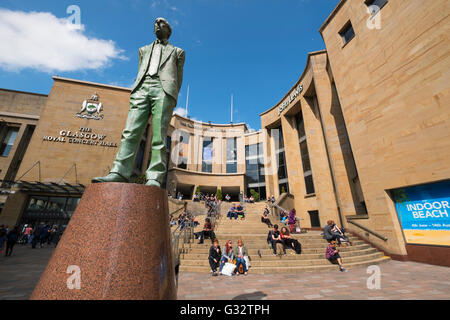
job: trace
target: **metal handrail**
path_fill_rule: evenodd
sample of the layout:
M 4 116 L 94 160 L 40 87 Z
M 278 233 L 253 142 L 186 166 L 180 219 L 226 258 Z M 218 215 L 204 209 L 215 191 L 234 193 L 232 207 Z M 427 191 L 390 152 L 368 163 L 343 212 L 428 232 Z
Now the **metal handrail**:
M 375 236 L 380 239 L 387 242 L 388 238 L 368 228 L 357 223 L 350 219 L 347 219 L 347 222 L 352 224 Z
M 178 287 L 178 277 L 180 262 L 180 257 L 181 253 L 185 253 L 185 244 L 190 243 L 194 236 L 194 226 L 193 221 L 187 221 L 182 229 L 180 224 L 172 233 L 172 251 L 174 255 L 174 262 L 176 281 L 176 287 Z M 180 240 L 181 242 L 181 249 L 180 246 Z

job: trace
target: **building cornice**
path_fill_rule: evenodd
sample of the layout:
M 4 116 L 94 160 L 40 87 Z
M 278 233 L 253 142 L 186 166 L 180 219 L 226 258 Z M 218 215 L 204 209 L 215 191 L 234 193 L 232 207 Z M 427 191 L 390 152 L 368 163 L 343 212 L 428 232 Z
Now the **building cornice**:
M 174 116 L 183 120 L 204 126 L 216 127 L 220 127 L 227 128 L 225 127 L 233 128 L 241 126 L 244 126 L 245 130 L 247 130 L 247 126 L 246 123 L 238 123 L 222 124 L 212 123 L 195 120 L 185 117 L 182 116 L 176 113 L 172 116 Z
M 322 33 L 323 31 L 329 23 L 334 17 L 341 8 L 346 1 L 347 0 L 341 0 L 335 8 L 322 25 L 319 29 L 319 33 L 323 34 Z
M 40 118 L 40 116 L 26 114 L 12 113 L 8 112 L 0 111 L 0 117 L 3 117 L 20 118 L 32 120 L 39 120 Z
M 43 97 L 48 97 L 48 95 L 47 94 L 43 94 L 30 92 L 22 91 L 7 89 L 0 88 L 0 91 L 4 91 L 8 92 L 17 93 L 23 94 L 32 95 Z
M 94 86 L 102 87 L 106 88 L 119 90 L 126 91 L 131 93 L 132 89 L 130 88 L 123 87 L 119 86 L 110 85 L 99 83 L 92 82 L 79 80 L 67 78 L 65 78 L 57 76 L 52 76 L 53 80 L 58 81 L 71 82 L 76 83 L 89 85 Z
M 209 176 L 231 177 L 237 176 L 242 177 L 245 175 L 245 172 L 237 173 L 209 173 L 198 171 L 193 171 L 185 169 L 177 168 L 178 167 L 173 167 L 168 170 L 170 171 L 180 171 L 180 172 L 192 175 Z

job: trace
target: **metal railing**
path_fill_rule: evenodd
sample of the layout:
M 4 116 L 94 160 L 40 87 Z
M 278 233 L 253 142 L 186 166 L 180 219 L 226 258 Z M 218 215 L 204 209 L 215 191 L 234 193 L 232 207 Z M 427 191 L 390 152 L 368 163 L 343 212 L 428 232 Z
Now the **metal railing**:
M 185 245 L 190 243 L 194 236 L 194 225 L 193 221 L 186 221 L 185 223 L 178 225 L 176 229 L 172 233 L 172 249 L 174 260 L 175 271 L 176 283 L 176 287 L 178 287 L 178 278 L 180 262 L 180 255 L 186 252 Z M 181 243 L 181 248 L 180 246 Z
M 367 232 L 384 241 L 387 241 L 388 239 L 388 238 L 366 227 L 352 220 L 347 218 L 347 222 L 354 225 Z

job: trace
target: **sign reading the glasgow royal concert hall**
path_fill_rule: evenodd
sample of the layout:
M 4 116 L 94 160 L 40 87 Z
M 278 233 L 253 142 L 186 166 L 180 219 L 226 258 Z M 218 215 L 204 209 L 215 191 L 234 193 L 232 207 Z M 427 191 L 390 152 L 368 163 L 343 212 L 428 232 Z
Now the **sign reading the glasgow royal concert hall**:
M 393 190 L 392 192 L 394 199 L 396 208 L 406 241 L 409 244 L 439 245 L 446 246 L 450 246 L 450 181 L 435 183 Z
M 78 131 L 64 130 L 60 130 L 59 135 L 57 136 L 44 136 L 43 141 L 59 143 L 80 144 L 92 146 L 97 146 L 117 148 L 117 143 L 106 141 L 107 136 L 103 134 L 94 132 L 91 128 L 85 128 L 81 127 Z

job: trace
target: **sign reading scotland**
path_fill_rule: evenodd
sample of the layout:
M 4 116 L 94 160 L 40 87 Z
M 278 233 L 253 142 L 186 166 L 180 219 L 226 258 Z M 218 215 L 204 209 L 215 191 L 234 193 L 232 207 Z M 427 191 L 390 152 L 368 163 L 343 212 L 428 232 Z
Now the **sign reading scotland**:
M 442 182 L 405 188 L 394 190 L 392 192 L 394 199 L 396 208 L 407 244 L 416 244 L 450 246 L 450 181 Z

